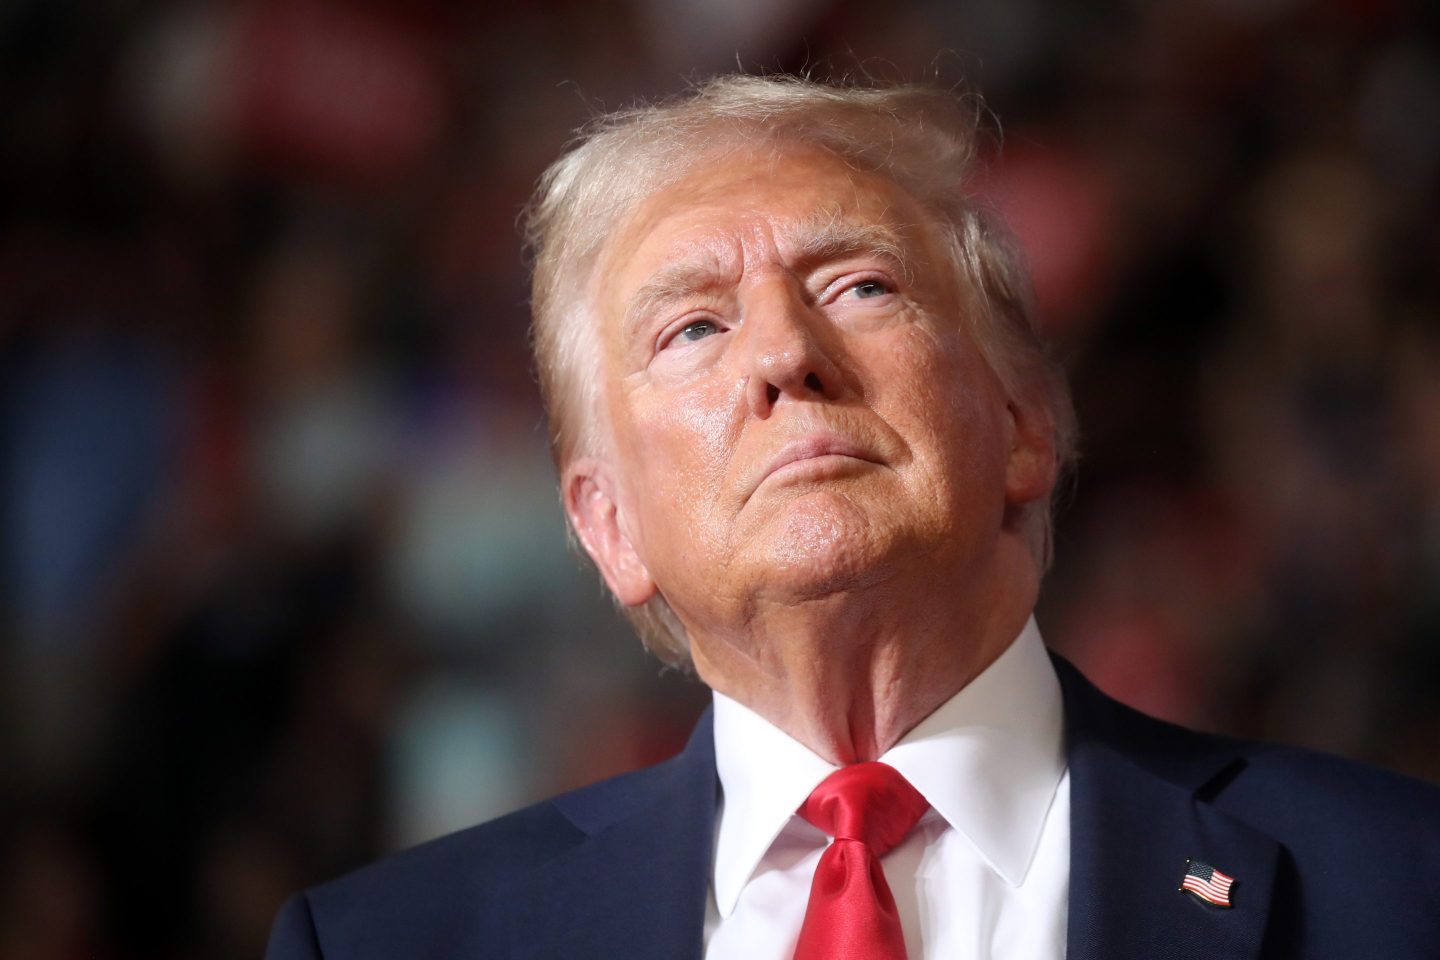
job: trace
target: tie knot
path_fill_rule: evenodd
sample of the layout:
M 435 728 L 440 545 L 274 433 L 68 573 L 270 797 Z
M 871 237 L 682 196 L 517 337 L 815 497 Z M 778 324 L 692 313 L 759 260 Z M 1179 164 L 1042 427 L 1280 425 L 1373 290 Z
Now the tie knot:
M 803 818 L 833 838 L 856 840 L 867 844 L 878 858 L 883 856 L 903 840 L 930 805 L 923 796 L 894 768 L 876 761 L 868 761 L 844 767 L 827 777 L 810 795 L 797 812 Z

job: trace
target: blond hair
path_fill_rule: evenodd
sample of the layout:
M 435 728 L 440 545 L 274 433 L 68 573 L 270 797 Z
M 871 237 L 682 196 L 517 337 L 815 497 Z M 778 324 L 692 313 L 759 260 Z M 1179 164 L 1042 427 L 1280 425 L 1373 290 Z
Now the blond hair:
M 1049 358 L 1035 325 L 1027 275 L 1013 241 L 971 192 L 982 112 L 974 101 L 937 87 L 836 85 L 801 78 L 734 75 L 710 80 L 673 99 L 601 116 L 583 129 L 576 143 L 542 175 L 524 219 L 525 238 L 532 256 L 532 346 L 548 419 L 552 454 L 561 473 L 576 457 L 599 454 L 599 361 L 593 350 L 594 337 L 579 335 L 595 323 L 587 296 L 596 259 L 622 218 L 648 198 L 729 152 L 763 146 L 820 148 L 855 169 L 883 175 L 914 197 L 939 226 L 966 300 L 963 320 L 1010 400 L 1042 409 L 1049 417 L 1056 459 L 1063 473 L 1074 457 L 1077 428 L 1063 373 Z M 646 605 L 626 611 L 647 645 L 665 662 L 682 667 L 689 665 L 688 640 L 669 605 L 659 595 Z M 1038 567 L 1048 568 L 1051 551 L 1049 503 L 1042 503 L 1025 519 Z

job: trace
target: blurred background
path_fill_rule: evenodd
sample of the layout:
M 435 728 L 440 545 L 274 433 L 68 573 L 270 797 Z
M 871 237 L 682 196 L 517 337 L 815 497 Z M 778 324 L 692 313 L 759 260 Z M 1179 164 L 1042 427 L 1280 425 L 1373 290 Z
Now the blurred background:
M 589 574 L 567 551 L 526 350 L 526 274 L 513 224 L 534 180 L 585 117 L 726 69 L 865 68 L 882 77 L 960 81 L 983 90 L 1005 131 L 982 182 L 1021 237 L 1035 270 L 1042 315 L 1070 369 L 1084 433 L 1080 479 L 1064 500 L 1040 621 L 1046 637 L 1114 695 L 1156 714 L 1200 727 L 1321 747 L 1440 781 L 1440 193 L 1440 8 L 1414 0 L 890 0 L 471 0 L 169 0 L 9 0 L 0 18 L 0 959 L 257 957 L 283 896 L 384 853 L 677 750 L 707 698 L 702 687 L 648 659 Z

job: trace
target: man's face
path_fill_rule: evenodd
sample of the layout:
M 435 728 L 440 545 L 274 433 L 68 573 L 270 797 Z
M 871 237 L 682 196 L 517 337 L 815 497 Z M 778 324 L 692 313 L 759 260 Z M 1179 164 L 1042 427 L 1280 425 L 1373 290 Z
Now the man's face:
M 943 584 L 968 575 L 980 581 L 1011 505 L 1045 494 L 1017 464 L 1015 417 L 962 322 L 960 292 L 934 229 L 915 200 L 887 179 L 854 171 L 820 151 L 729 156 L 656 195 L 622 224 L 602 254 L 593 287 L 606 450 L 567 469 L 567 504 L 587 545 L 622 602 L 636 604 L 661 591 L 693 636 L 737 626 L 764 601 L 797 602 L 853 590 L 910 572 Z

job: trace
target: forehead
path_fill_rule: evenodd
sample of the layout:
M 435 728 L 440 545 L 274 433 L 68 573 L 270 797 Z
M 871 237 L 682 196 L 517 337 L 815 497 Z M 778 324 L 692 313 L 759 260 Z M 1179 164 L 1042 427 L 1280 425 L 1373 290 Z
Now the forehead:
M 872 248 L 908 263 L 919 254 L 924 216 L 920 205 L 896 184 L 881 175 L 855 170 L 833 156 L 817 149 L 790 148 L 725 154 L 644 201 L 625 219 L 602 250 L 594 295 L 602 310 L 656 273 L 676 268 L 711 274 L 739 274 L 753 256 L 778 255 L 785 260 L 843 252 L 848 248 Z

